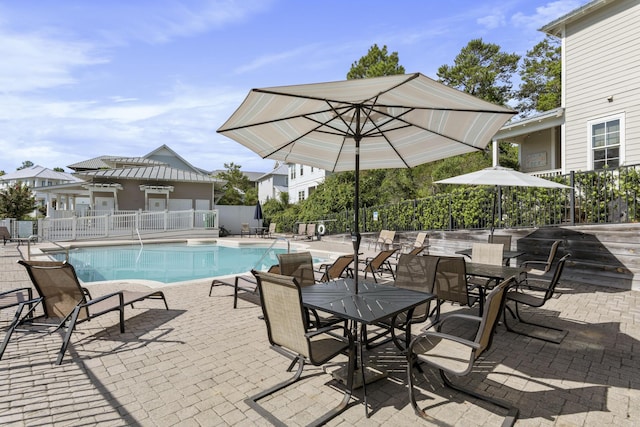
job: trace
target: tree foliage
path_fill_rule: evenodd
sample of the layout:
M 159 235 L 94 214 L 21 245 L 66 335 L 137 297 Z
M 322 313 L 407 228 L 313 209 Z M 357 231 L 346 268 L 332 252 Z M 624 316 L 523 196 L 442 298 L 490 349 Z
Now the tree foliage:
M 391 75 L 405 74 L 405 70 L 403 66 L 399 65 L 399 58 L 397 52 L 393 52 L 389 55 L 386 44 L 381 50 L 375 43 L 369 50 L 367 54 L 358 61 L 353 63 L 350 70 L 347 74 L 347 79 L 358 79 L 384 76 Z
M 561 106 L 561 48 L 558 39 L 548 36 L 527 52 L 519 72 L 522 82 L 517 93 L 519 101 L 517 107 L 521 114 L 526 114 L 532 112 L 538 112 L 547 111 Z
M 257 203 L 257 190 L 255 186 L 241 170 L 241 166 L 232 162 L 223 164 L 226 170 L 218 173 L 216 177 L 225 181 L 223 188 L 223 195 L 217 203 L 221 205 L 253 205 Z
M 454 65 L 443 65 L 438 69 L 437 74 L 439 81 L 449 86 L 468 93 L 492 103 L 504 106 L 512 96 L 512 86 L 511 77 L 517 70 L 520 55 L 501 52 L 498 44 L 485 43 L 480 39 L 473 39 L 464 47 L 454 60 Z
M 28 168 L 35 166 L 34 165 L 32 161 L 26 160 L 25 162 L 24 160 L 21 166 L 16 169 L 19 170 L 20 170 Z
M 37 205 L 35 197 L 27 185 L 16 184 L 16 185 L 8 187 L 1 191 L 0 192 L 0 217 L 7 218 L 23 219 L 25 217 L 35 209 Z

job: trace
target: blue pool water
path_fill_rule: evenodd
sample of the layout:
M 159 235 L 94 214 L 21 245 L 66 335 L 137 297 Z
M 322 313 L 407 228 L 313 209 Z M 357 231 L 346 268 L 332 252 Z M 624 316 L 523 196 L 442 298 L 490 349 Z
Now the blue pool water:
M 78 248 L 69 251 L 69 261 L 75 268 L 79 278 L 85 282 L 92 282 L 108 280 L 139 279 L 170 283 L 242 273 L 253 269 L 266 270 L 272 265 L 278 263 L 277 253 L 286 253 L 286 249 L 270 248 L 260 265 L 255 265 L 269 248 L 255 246 L 229 247 L 212 244 L 175 244 L 150 244 L 141 246 L 113 246 Z M 65 254 L 51 255 L 60 261 L 65 259 Z

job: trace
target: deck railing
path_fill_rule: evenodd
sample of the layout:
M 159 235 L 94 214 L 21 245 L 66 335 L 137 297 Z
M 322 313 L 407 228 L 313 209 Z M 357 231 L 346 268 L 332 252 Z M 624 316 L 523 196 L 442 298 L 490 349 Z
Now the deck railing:
M 200 228 L 218 228 L 218 210 L 185 210 L 187 211 L 134 212 L 76 217 L 51 219 L 47 218 L 38 220 L 38 228 L 37 235 L 42 239 L 54 241 L 61 241 L 119 236 L 134 237 L 137 233 L 188 230 Z

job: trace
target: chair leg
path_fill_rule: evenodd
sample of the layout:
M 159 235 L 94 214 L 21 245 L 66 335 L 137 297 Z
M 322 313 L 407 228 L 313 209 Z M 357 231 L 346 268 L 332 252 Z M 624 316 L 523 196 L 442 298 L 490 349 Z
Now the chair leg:
M 246 399 L 245 403 L 263 417 L 276 426 L 284 426 L 285 424 L 268 411 L 258 404 L 259 400 L 287 387 L 300 379 L 305 363 L 304 358 L 297 356 L 293 363 L 298 362 L 298 368 L 293 377 L 278 384 L 264 391 Z M 355 351 L 352 346 L 349 351 L 349 361 L 347 385 L 342 401 L 337 406 L 309 424 L 312 426 L 319 426 L 324 424 L 344 411 L 348 406 L 351 399 L 353 387 L 353 378 L 355 370 Z
M 566 332 L 562 329 L 530 321 L 523 320 L 521 316 L 518 307 L 519 305 L 516 301 L 515 306 L 515 313 L 505 302 L 505 311 L 508 310 L 513 318 L 524 324 L 550 330 L 554 330 L 560 332 Z M 550 338 L 546 338 L 530 334 L 513 329 L 508 323 L 506 313 L 506 311 L 503 316 L 506 329 L 510 332 L 536 339 L 556 344 L 560 344 L 563 339 L 555 340 Z
M 81 308 L 77 305 L 72 314 L 68 324 L 66 333 L 64 335 L 63 342 L 57 357 L 56 365 L 61 365 L 62 361 L 67 348 L 78 317 Z
M 36 305 L 32 305 L 31 306 L 32 302 L 24 302 L 19 304 L 13 319 L 5 334 L 2 344 L 0 347 L 0 358 L 1 360 L 9 341 L 13 333 L 20 324 L 22 318 L 22 312 L 28 304 L 30 308 L 24 318 L 30 317 L 34 310 Z
M 518 417 L 519 412 L 518 408 L 516 408 L 503 401 L 481 394 L 454 384 L 449 379 L 444 371 L 440 369 L 439 371 L 442 379 L 446 386 L 481 400 L 489 402 L 507 411 L 507 415 L 502 424 L 503 427 L 509 426 L 513 426 Z

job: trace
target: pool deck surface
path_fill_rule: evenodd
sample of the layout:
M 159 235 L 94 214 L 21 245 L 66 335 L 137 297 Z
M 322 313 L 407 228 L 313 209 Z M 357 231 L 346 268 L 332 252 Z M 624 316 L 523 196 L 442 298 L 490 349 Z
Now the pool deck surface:
M 269 348 L 264 324 L 255 296 L 242 297 L 236 310 L 232 308 L 232 287 L 216 286 L 209 298 L 210 280 L 205 280 L 164 287 L 170 310 L 165 310 L 158 301 L 144 302 L 126 310 L 126 332 L 120 335 L 115 312 L 78 325 L 62 365 L 54 365 L 62 335 L 15 334 L 0 364 L 0 426 L 69 426 L 88 425 L 121 426 L 169 426 L 270 425 L 243 402 L 246 398 L 292 375 L 284 371 L 290 361 Z M 567 333 L 559 346 L 511 333 L 499 324 L 492 347 L 463 382 L 509 402 L 521 410 L 517 426 L 636 426 L 640 424 L 640 292 L 606 288 L 561 281 L 558 294 L 540 310 L 535 311 L 536 320 L 565 329 Z M 331 426 L 500 426 L 504 411 L 444 387 L 437 372 L 427 368 L 418 378 L 419 404 L 434 418 L 430 422 L 416 417 L 409 403 L 406 382 L 406 360 L 391 343 L 366 352 L 366 357 L 389 370 L 389 377 L 367 386 L 368 396 L 373 413 L 367 420 L 361 401 L 361 389 L 356 390 L 352 406 L 327 424 Z M 321 368 L 307 367 L 303 380 L 263 404 L 288 425 L 305 425 L 339 401 L 342 389 Z M 30 285 L 25 269 L 15 262 L 22 256 L 14 242 L 0 248 L 0 291 Z M 351 242 L 325 240 L 307 243 L 311 249 L 351 253 Z M 114 290 L 114 284 L 91 285 L 92 294 L 99 295 Z M 10 309 L 0 311 L 0 329 L 4 329 L 14 312 Z M 374 253 L 363 244 L 364 256 Z M 451 306 L 450 311 L 466 310 Z

